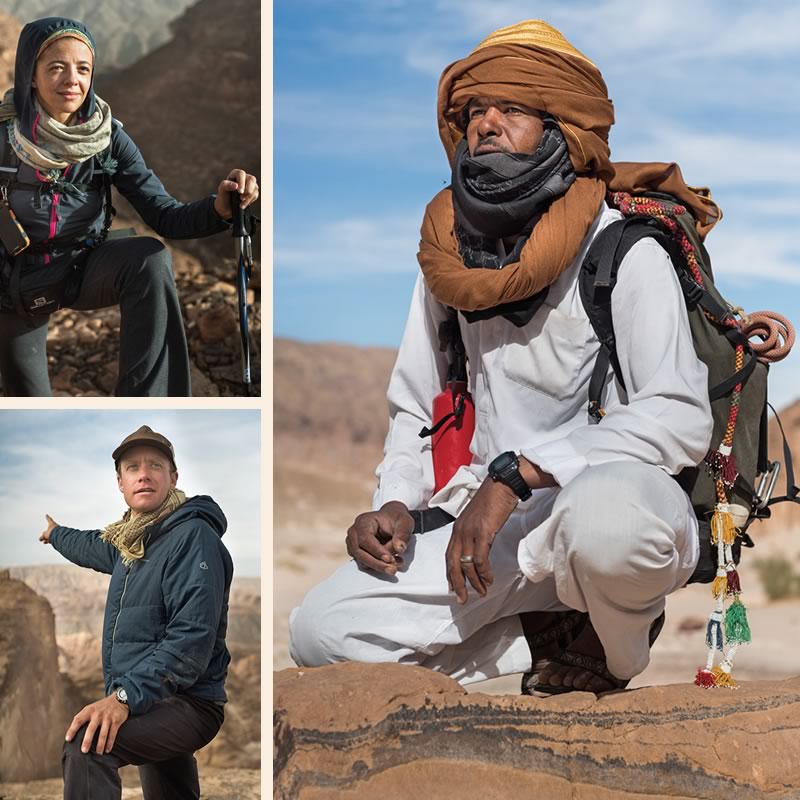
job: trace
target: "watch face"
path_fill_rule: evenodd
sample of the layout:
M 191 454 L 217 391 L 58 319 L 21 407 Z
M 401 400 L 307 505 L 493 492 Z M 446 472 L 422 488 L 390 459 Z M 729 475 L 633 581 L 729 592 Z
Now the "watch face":
M 492 473 L 502 473 L 510 467 L 513 467 L 517 465 L 517 459 L 514 453 L 509 451 L 501 454 L 492 461 L 489 468 Z
M 122 702 L 127 703 L 127 694 L 125 689 L 121 687 L 117 689 L 117 695 L 118 697 Z

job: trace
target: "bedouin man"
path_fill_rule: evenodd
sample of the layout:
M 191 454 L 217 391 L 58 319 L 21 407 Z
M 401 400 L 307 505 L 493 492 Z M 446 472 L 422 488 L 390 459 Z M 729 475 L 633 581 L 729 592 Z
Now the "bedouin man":
M 667 252 L 650 237 L 636 243 L 622 262 L 611 303 L 623 386 L 609 369 L 602 422 L 592 425 L 587 410 L 588 386 L 600 347 L 579 295 L 578 272 L 592 239 L 621 214 L 606 203 L 608 192 L 658 190 L 675 195 L 692 210 L 703 233 L 713 225 L 715 207 L 685 184 L 676 164 L 612 164 L 607 141 L 614 111 L 599 69 L 556 30 L 541 21 L 528 21 L 494 32 L 469 55 L 445 69 L 438 91 L 438 129 L 452 168 L 452 182 L 429 203 L 422 224 L 418 277 L 404 334 L 388 390 L 390 425 L 372 511 L 358 516 L 346 536 L 351 561 L 309 593 L 290 619 L 291 651 L 298 665 L 315 666 L 343 660 L 416 664 L 442 671 L 463 683 L 523 672 L 523 692 L 606 691 L 622 687 L 647 667 L 651 645 L 664 621 L 665 596 L 686 584 L 698 560 L 698 525 L 687 495 L 671 476 L 703 459 L 713 432 L 706 369 L 695 354 L 682 292 Z M 439 348 L 438 328 L 455 308 L 476 410 L 470 460 L 435 494 L 430 441 L 417 434 L 432 422 L 432 400 L 445 386 L 449 358 Z
M 143 425 L 113 451 L 118 484 L 128 508 L 122 519 L 99 530 L 78 530 L 58 525 L 47 515 L 48 526 L 40 537 L 73 563 L 111 575 L 103 627 L 102 656 L 106 696 L 78 711 L 67 731 L 62 760 L 66 800 L 121 798 L 120 766 L 137 764 L 145 800 L 178 800 L 201 797 L 194 752 L 212 741 L 222 724 L 226 699 L 224 684 L 230 657 L 225 641 L 229 591 L 233 570 L 232 560 L 221 540 L 228 524 L 220 507 L 208 496 L 187 497 L 176 486 L 178 475 L 173 447 L 167 438 Z

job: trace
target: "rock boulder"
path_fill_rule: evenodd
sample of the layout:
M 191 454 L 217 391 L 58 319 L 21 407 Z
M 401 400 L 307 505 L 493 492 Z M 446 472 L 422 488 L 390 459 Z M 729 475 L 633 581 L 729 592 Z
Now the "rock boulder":
M 420 668 L 394 665 L 339 664 L 315 669 L 286 669 L 274 675 L 274 762 L 275 798 L 309 800 L 328 797 L 389 800 L 412 797 L 543 798 L 550 800 L 631 800 L 642 797 L 720 800 L 800 797 L 800 677 L 786 681 L 743 684 L 738 690 L 705 690 L 690 684 L 649 687 L 596 697 L 583 692 L 545 698 L 468 694 L 455 681 Z

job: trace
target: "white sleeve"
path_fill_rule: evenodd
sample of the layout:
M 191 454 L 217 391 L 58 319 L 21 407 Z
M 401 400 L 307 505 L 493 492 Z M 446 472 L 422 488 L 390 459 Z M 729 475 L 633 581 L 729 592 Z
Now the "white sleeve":
M 617 284 L 612 293 L 612 316 L 620 367 L 627 391 L 627 401 L 610 409 L 599 425 L 587 424 L 570 432 L 565 438 L 520 451 L 526 458 L 554 476 L 559 485 L 564 486 L 588 467 L 614 461 L 637 461 L 662 467 L 671 475 L 700 462 L 706 454 L 711 438 L 713 425 L 708 395 L 707 368 L 697 357 L 692 340 L 684 298 L 674 269 L 666 251 L 652 239 L 643 239 L 633 246 L 620 265 Z
M 434 481 L 430 438 L 419 438 L 421 428 L 431 425 L 433 399 L 445 386 L 448 364 L 448 355 L 439 351 L 438 326 L 447 316 L 446 308 L 431 296 L 420 273 L 417 279 L 404 333 L 390 380 L 387 395 L 390 417 L 389 428 L 384 447 L 384 459 L 375 471 L 379 481 L 373 499 L 373 508 L 378 509 L 388 501 L 401 501 L 410 509 L 423 508 L 433 493 Z

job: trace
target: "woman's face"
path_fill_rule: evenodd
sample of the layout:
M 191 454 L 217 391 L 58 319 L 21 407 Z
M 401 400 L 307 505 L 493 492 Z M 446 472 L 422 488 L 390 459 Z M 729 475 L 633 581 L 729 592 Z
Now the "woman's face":
M 65 37 L 57 40 L 41 53 L 36 63 L 32 86 L 41 105 L 50 116 L 63 124 L 69 124 L 73 115 L 84 103 L 91 84 L 93 64 L 93 53 L 83 41 L 70 37 Z

